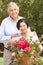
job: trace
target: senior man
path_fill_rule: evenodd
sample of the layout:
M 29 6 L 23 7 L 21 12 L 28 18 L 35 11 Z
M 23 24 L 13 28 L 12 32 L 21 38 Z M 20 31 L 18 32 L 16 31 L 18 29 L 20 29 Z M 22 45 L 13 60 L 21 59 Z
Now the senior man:
M 15 33 L 19 33 L 21 32 L 17 29 L 16 25 L 19 19 L 22 19 L 24 17 L 19 16 L 19 6 L 14 2 L 10 2 L 7 7 L 7 12 L 9 16 L 4 19 L 1 24 L 0 31 L 0 43 L 1 41 L 4 45 L 4 65 L 10 65 L 11 61 L 11 53 L 7 48 L 9 44 L 8 42 L 10 41 L 10 43 L 12 39 L 11 38 L 18 35 Z M 30 27 L 29 30 L 30 32 Z
M 10 39 L 11 41 L 11 37 L 15 35 L 15 34 L 20 32 L 18 30 L 16 26 L 16 25 L 19 19 L 24 18 L 20 16 L 19 15 L 19 6 L 14 2 L 10 2 L 7 7 L 7 11 L 9 15 L 9 16 L 2 21 L 0 29 L 0 40 L 4 45 L 4 65 L 9 65 L 11 62 L 11 52 L 7 49 L 8 45 L 7 44 Z

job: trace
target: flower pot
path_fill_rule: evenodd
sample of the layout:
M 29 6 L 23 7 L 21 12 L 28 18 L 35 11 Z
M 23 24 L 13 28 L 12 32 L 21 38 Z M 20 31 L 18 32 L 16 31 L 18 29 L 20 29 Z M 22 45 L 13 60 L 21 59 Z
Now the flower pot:
M 23 56 L 19 58 L 22 59 L 20 61 L 20 65 L 27 65 L 28 63 L 28 61 L 29 57 L 27 56 Z

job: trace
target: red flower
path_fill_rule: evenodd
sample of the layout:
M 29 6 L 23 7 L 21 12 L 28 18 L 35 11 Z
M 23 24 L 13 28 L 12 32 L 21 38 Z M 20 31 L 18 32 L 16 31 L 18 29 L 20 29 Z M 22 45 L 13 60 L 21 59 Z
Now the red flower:
M 26 49 L 25 47 L 23 51 L 26 52 L 28 52 L 32 49 L 30 47 L 26 47 Z
M 22 38 L 18 41 L 17 46 L 19 48 L 24 48 L 29 47 L 29 44 L 25 38 Z

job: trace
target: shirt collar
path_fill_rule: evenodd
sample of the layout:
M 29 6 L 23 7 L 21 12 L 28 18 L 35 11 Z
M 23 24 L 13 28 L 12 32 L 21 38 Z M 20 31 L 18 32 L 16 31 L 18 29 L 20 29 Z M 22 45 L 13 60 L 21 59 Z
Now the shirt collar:
M 13 22 L 15 21 L 9 16 L 10 20 Z M 19 15 L 17 20 L 18 22 L 19 19 Z

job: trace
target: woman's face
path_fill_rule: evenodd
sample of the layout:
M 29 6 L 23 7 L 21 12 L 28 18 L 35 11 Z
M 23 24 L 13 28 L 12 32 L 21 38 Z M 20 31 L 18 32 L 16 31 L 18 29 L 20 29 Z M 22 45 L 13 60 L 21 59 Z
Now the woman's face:
M 27 32 L 27 24 L 25 22 L 21 22 L 20 25 L 19 30 L 20 28 L 21 33 L 24 34 Z
M 9 7 L 9 11 L 8 12 L 10 16 L 14 19 L 16 19 L 18 16 L 19 12 L 19 8 L 15 5 L 16 6 L 12 5 Z

